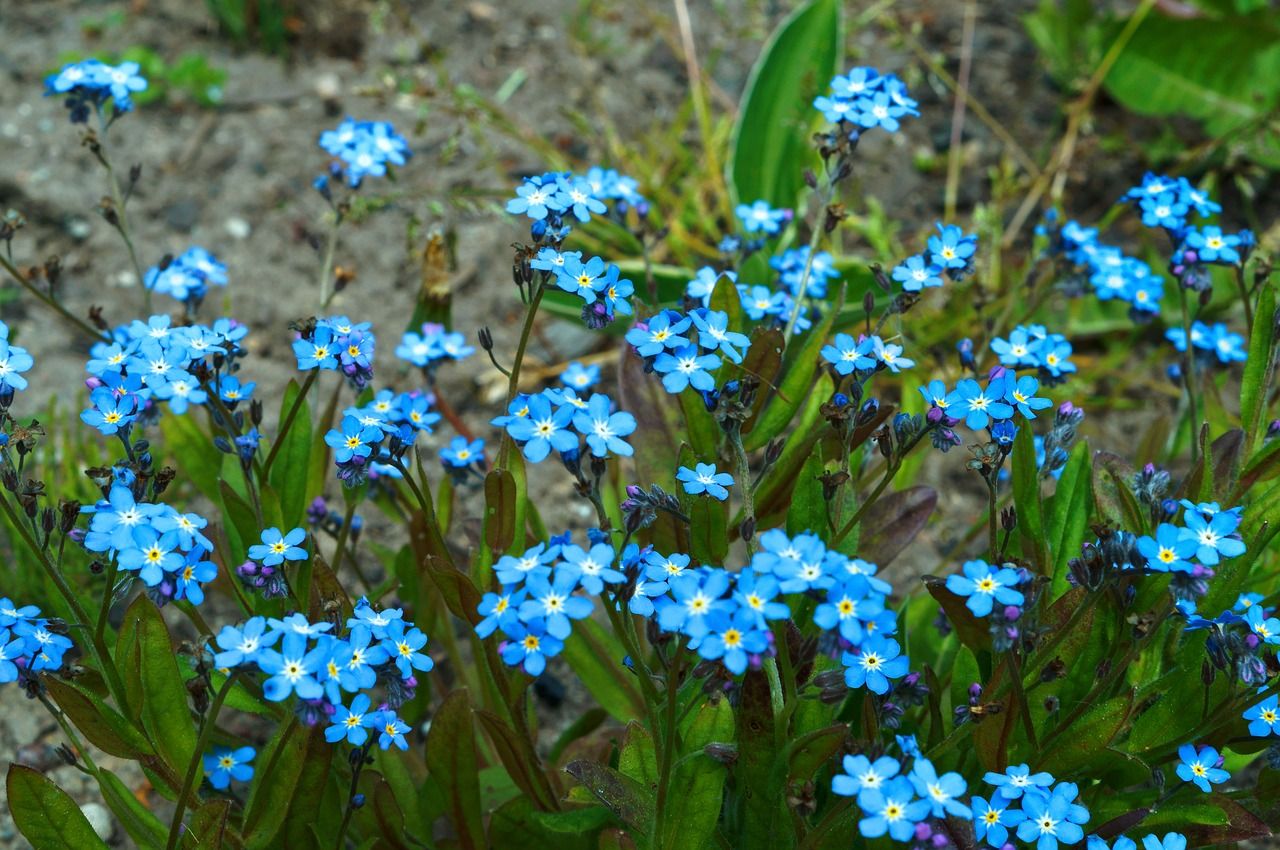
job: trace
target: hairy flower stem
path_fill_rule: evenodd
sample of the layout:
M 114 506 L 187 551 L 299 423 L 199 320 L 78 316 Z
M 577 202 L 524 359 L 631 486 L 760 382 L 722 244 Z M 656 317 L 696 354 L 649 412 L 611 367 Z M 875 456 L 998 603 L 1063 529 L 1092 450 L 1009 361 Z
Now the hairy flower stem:
M 21 287 L 29 292 L 46 306 L 83 333 L 99 341 L 110 341 L 107 335 L 93 327 L 87 322 L 71 313 L 54 298 L 50 295 L 43 292 L 19 269 L 8 259 L 0 254 L 0 265 Z
M 327 309 L 337 291 L 331 291 L 334 259 L 338 240 L 338 230 L 342 220 L 342 214 L 335 208 L 333 212 L 333 217 L 327 229 L 326 236 L 326 245 L 318 280 L 321 311 Z
M 77 620 L 78 624 L 91 634 L 91 648 L 108 685 L 111 694 L 123 709 L 127 704 L 123 682 L 113 662 L 105 641 L 93 627 L 94 621 L 78 599 L 57 565 L 50 559 L 47 551 L 39 546 L 31 532 L 21 520 L 6 497 L 0 494 L 0 508 L 12 526 L 17 529 L 24 542 L 40 563 L 46 574 L 54 584 Z
M 678 642 L 666 674 L 665 721 L 662 728 L 663 738 L 659 783 L 655 808 L 654 836 L 661 836 L 666 821 L 665 816 L 666 805 L 669 798 L 670 784 L 677 752 L 676 731 L 677 724 L 676 709 L 678 698 L 680 671 L 680 648 Z
M 806 295 L 814 257 L 824 229 L 827 206 L 830 202 L 833 192 L 832 184 L 829 179 L 821 196 L 817 219 L 813 224 L 805 266 L 794 296 L 793 307 L 784 332 L 784 346 L 790 344 Z
M 375 740 L 372 735 L 359 750 L 359 758 L 352 761 L 352 775 L 347 802 L 334 846 L 335 850 L 343 850 L 345 843 L 345 838 L 351 819 L 356 807 L 354 803 L 357 793 L 359 780 L 368 759 L 368 754 Z
M 1019 713 L 1022 719 L 1023 728 L 1034 753 L 1040 754 L 1040 749 L 1037 738 L 1028 700 L 1024 688 L 1022 667 L 1020 662 L 1018 649 L 1015 647 L 1009 651 L 1009 662 L 1011 667 L 1013 688 L 1019 705 Z
M 104 144 L 109 125 L 105 121 L 102 110 L 97 110 L 100 131 L 96 145 L 93 149 L 96 157 L 105 169 L 114 209 L 114 221 L 109 221 L 120 235 L 127 249 L 139 286 L 143 289 L 144 309 L 146 313 L 151 313 L 151 290 L 146 287 L 144 275 L 137 257 L 135 247 L 131 236 L 126 209 L 127 200 L 122 192 L 119 181 L 106 153 Z
M 507 398 L 504 407 L 508 408 L 517 395 L 519 383 L 519 378 L 525 354 L 532 331 L 536 314 L 545 290 L 544 284 L 538 283 L 529 301 L 509 374 Z M 508 435 L 504 434 L 499 450 L 496 467 L 505 468 L 514 443 Z
M 217 692 L 208 710 L 202 719 L 199 735 L 186 772 L 182 789 L 179 795 L 171 822 L 165 850 L 173 850 L 177 847 L 182 830 L 182 821 L 188 797 L 192 794 L 203 756 L 216 723 L 217 717 L 239 673 L 233 671 L 226 679 Z
M 1188 427 L 1190 440 L 1191 462 L 1193 469 L 1197 462 L 1199 450 L 1199 421 L 1196 396 L 1195 363 L 1191 334 L 1192 318 L 1185 287 L 1180 285 L 1178 290 L 1184 331 L 1183 372 L 1183 383 L 1187 394 L 1189 422 Z
M 749 525 L 752 530 L 752 535 L 745 540 L 748 556 L 755 555 L 756 547 L 754 530 L 756 517 L 755 512 L 753 486 L 751 481 L 749 464 L 746 452 L 741 438 L 740 423 L 735 422 L 728 432 L 729 439 L 735 453 L 737 478 L 743 498 L 743 524 Z
M 997 514 L 998 516 L 996 487 L 994 478 L 998 470 L 992 470 L 991 474 L 983 476 L 988 490 L 988 526 L 989 548 L 992 560 L 998 562 L 999 560 Z
M 261 480 L 265 481 L 285 439 L 319 374 L 318 370 L 311 370 L 305 380 L 286 415 L 262 465 L 260 473 Z

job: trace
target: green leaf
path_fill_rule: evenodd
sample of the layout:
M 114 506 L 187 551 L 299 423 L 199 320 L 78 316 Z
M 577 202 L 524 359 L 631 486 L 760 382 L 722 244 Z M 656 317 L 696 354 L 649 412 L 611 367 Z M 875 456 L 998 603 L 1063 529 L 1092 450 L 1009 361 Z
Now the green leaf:
M 1092 482 L 1094 500 L 1099 512 L 1116 526 L 1137 534 L 1144 534 L 1147 529 L 1147 519 L 1137 501 L 1130 484 L 1133 474 L 1132 468 L 1121 457 L 1109 452 L 1099 451 L 1094 454 Z
M 1024 422 L 1017 432 L 1014 443 L 1012 462 L 1012 479 L 1014 504 L 1017 512 L 1017 528 L 1023 554 L 1030 559 L 1040 574 L 1046 573 L 1047 559 L 1044 535 L 1044 520 L 1040 489 L 1040 479 L 1030 422 Z
M 1211 134 L 1220 135 L 1262 118 L 1280 101 L 1280 45 L 1274 18 L 1264 14 L 1251 17 L 1233 16 L 1214 20 L 1203 18 L 1183 20 L 1152 13 L 1142 22 L 1116 60 L 1104 81 L 1105 90 L 1128 108 L 1145 115 L 1185 114 L 1203 121 Z
M 177 775 L 184 775 L 196 745 L 196 733 L 174 647 L 164 621 L 154 603 L 144 594 L 136 597 L 125 613 L 122 628 L 122 640 L 126 629 L 133 637 L 125 642 L 136 646 L 140 691 L 142 725 L 164 760 Z
M 739 758 L 733 769 L 737 791 L 733 799 L 737 806 L 732 818 L 740 825 L 734 846 L 740 850 L 781 850 L 795 845 L 786 798 L 781 788 L 784 777 L 775 767 L 781 756 L 776 746 L 775 721 L 765 674 L 759 670 L 748 670 L 743 679 L 736 719 L 736 739 L 743 744 L 739 749 Z
M 1091 514 L 1092 495 L 1090 453 L 1086 442 L 1081 441 L 1072 451 L 1057 484 L 1047 518 L 1046 534 L 1053 563 L 1052 572 L 1052 595 L 1056 598 L 1068 591 L 1067 562 L 1078 555 Z
M 805 532 L 813 532 L 825 535 L 828 525 L 828 503 L 823 497 L 823 486 L 819 477 L 823 474 L 824 466 L 820 452 L 815 451 L 809 455 L 796 479 L 787 511 L 786 526 L 787 534 L 792 536 Z
M 746 451 L 752 451 L 761 448 L 785 430 L 802 404 L 810 398 L 814 377 L 818 367 L 821 349 L 825 346 L 833 321 L 843 303 L 843 283 L 834 306 L 820 323 L 807 332 L 797 350 L 795 337 L 789 342 L 783 370 L 784 378 L 757 418 L 756 425 L 743 440 Z M 830 396 L 819 400 L 820 404 Z
M 205 497 L 217 501 L 219 494 L 218 483 L 223 457 L 210 438 L 200 427 L 195 416 L 161 416 L 160 426 L 170 457 Z
M 295 787 L 305 775 L 309 753 L 331 759 L 332 747 L 325 742 L 322 727 L 308 728 L 291 716 L 279 729 L 259 755 L 245 811 L 242 830 L 248 849 L 273 847 L 275 840 L 290 812 L 291 804 L 295 798 Z M 303 803 L 314 813 L 313 800 L 307 798 Z M 320 750 L 321 746 L 328 746 L 328 750 Z M 317 749 L 311 750 L 314 742 Z
M 733 710 L 727 699 L 717 698 L 708 701 L 699 707 L 683 736 L 683 755 L 673 771 L 664 822 L 658 826 L 662 831 L 662 847 L 672 850 L 695 850 L 714 846 L 714 836 L 719 819 L 727 770 L 725 765 L 701 752 L 709 745 L 715 743 L 732 743 L 735 739 L 735 723 Z
M 107 753 L 124 759 L 135 759 L 145 755 L 153 755 L 154 751 L 144 734 L 130 721 L 92 692 L 72 682 L 68 682 L 49 676 L 43 680 L 50 696 L 90 743 Z
M 303 745 L 295 765 L 284 761 L 289 752 L 282 753 L 281 759 L 277 760 L 277 780 L 287 783 L 291 798 L 286 816 L 270 846 L 294 847 L 306 845 L 307 833 L 311 826 L 325 823 L 326 819 L 337 821 L 336 812 L 328 809 L 318 814 L 316 801 L 322 798 L 330 781 L 336 748 L 325 739 L 321 725 L 299 734 Z M 259 822 L 263 831 L 270 832 L 274 827 L 271 819 Z M 259 836 L 245 832 L 251 843 L 258 841 Z
M 1113 758 L 1107 752 L 1108 745 L 1119 736 L 1129 721 L 1135 694 L 1131 691 L 1095 705 L 1063 732 L 1039 758 L 1036 769 L 1045 768 L 1058 776 L 1069 775 L 1084 768 L 1100 759 Z
M 513 781 L 541 810 L 552 811 L 556 809 L 555 798 L 535 753 L 527 740 L 516 734 L 506 722 L 491 711 L 480 709 L 474 714 L 488 735 L 499 758 Z
M 484 848 L 485 841 L 480 802 L 480 788 L 478 776 L 478 760 L 475 745 L 476 733 L 467 689 L 451 691 L 433 716 L 426 742 L 426 760 L 428 771 L 440 781 L 448 799 L 448 816 L 461 848 Z
M 505 469 L 493 469 L 484 478 L 485 508 L 484 532 L 486 542 L 492 551 L 496 553 L 505 552 L 512 544 L 516 535 L 516 485 L 512 474 Z
M 938 494 L 932 487 L 919 485 L 882 495 L 867 511 L 858 526 L 863 532 L 858 540 L 858 555 L 883 568 L 893 561 L 917 536 L 927 524 L 937 506 Z
M 608 766 L 585 760 L 577 760 L 566 766 L 565 771 L 582 785 L 624 823 L 634 830 L 632 837 L 639 847 L 647 847 L 649 832 L 654 820 L 654 802 L 652 794 L 637 781 Z
M 1246 447 L 1255 446 L 1261 436 L 1265 417 L 1267 397 L 1272 385 L 1274 363 L 1276 298 L 1274 288 L 1268 280 L 1261 287 L 1254 315 L 1255 319 L 1241 385 L 1241 422 L 1246 435 Z
M 218 488 L 223 507 L 223 516 L 226 523 L 224 528 L 231 550 L 229 554 L 232 562 L 238 564 L 245 560 L 248 547 L 258 541 L 261 531 L 255 512 L 246 500 L 224 479 L 219 479 Z
M 761 198 L 776 207 L 795 207 L 801 184 L 800 175 L 806 165 L 815 159 L 808 136 L 818 115 L 811 105 L 815 97 L 823 92 L 837 71 L 842 49 L 841 4 L 836 0 L 809 0 L 788 17 L 771 36 L 750 74 L 734 131 L 729 181 L 738 202 L 750 203 Z
M 203 804 L 193 814 L 184 834 L 184 847 L 188 847 L 192 850 L 214 850 L 232 845 L 227 839 L 228 826 L 227 822 L 231 807 L 231 800 L 217 799 Z
M 105 803 L 137 845 L 141 847 L 163 846 L 167 839 L 169 830 L 167 823 L 162 823 L 152 811 L 140 801 L 116 775 L 100 766 L 98 773 L 99 789 Z
M 36 850 L 92 850 L 97 847 L 106 850 L 107 846 L 96 834 L 86 818 L 72 798 L 37 771 L 19 764 L 11 763 L 8 768 L 6 787 L 8 808 L 17 828 Z
M 279 495 L 283 524 L 282 528 L 291 528 L 300 524 L 307 506 L 308 476 L 304 473 L 308 468 L 313 439 L 310 404 L 304 401 L 298 409 L 269 472 L 269 484 Z M 300 392 L 299 384 L 291 378 L 282 398 L 277 434 Z
M 594 620 L 589 618 L 578 622 L 564 645 L 563 656 L 595 700 L 613 717 L 622 722 L 645 714 L 644 701 L 631 676 L 621 669 L 619 662 L 626 653 L 616 637 Z

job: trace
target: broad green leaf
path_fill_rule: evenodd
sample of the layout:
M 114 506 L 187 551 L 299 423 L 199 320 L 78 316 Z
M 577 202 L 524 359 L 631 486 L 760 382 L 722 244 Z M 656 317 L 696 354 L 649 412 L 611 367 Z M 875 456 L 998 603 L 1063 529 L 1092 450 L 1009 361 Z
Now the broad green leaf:
M 1069 775 L 1101 759 L 1112 758 L 1107 753 L 1107 747 L 1124 729 L 1129 719 L 1135 696 L 1131 691 L 1095 705 L 1072 724 L 1071 728 L 1062 732 L 1046 751 L 1042 753 L 1036 765 L 1037 769 L 1046 769 L 1058 776 Z
M 570 831 L 555 831 L 544 824 L 543 817 L 549 815 L 553 820 L 560 816 L 538 811 L 526 797 L 517 796 L 505 802 L 490 816 L 488 834 L 489 846 L 495 850 L 528 850 L 535 847 L 546 847 L 558 850 L 598 850 L 593 832 L 577 833 Z
M 505 552 L 512 544 L 516 535 L 516 483 L 511 473 L 505 469 L 493 469 L 484 478 L 485 506 L 484 531 L 486 543 L 495 552 Z
M 1058 481 L 1048 514 L 1045 530 L 1053 563 L 1052 570 L 1052 592 L 1054 598 L 1060 597 L 1070 587 L 1067 577 L 1067 562 L 1078 555 L 1090 519 L 1092 495 L 1090 453 L 1086 442 L 1081 441 L 1072 451 Z
M 43 680 L 50 696 L 90 743 L 107 753 L 122 758 L 131 759 L 154 754 L 154 750 L 140 729 L 94 693 L 73 682 L 67 682 L 51 676 Z
M 272 738 L 259 754 L 255 764 L 255 770 L 245 808 L 242 831 L 246 838 L 247 846 L 254 848 L 269 847 L 280 829 L 288 813 L 293 796 L 293 786 L 302 773 L 309 735 L 313 730 L 323 736 L 321 726 L 311 730 L 292 717 L 281 724 Z
M 821 454 L 816 451 L 809 455 L 795 481 L 790 500 L 786 520 L 786 532 L 792 536 L 805 532 L 812 532 L 825 535 L 828 524 L 828 503 L 823 497 L 823 487 L 820 477 L 824 470 Z
M 8 768 L 6 787 L 8 809 L 18 829 L 36 850 L 106 850 L 107 846 L 96 834 L 85 816 L 72 798 L 36 770 L 12 762 Z
M 236 845 L 228 840 L 228 818 L 232 804 L 230 800 L 216 799 L 203 804 L 193 813 L 184 833 L 183 846 L 192 850 L 213 850 Z
M 1040 489 L 1040 480 L 1030 423 L 1026 421 L 1018 430 L 1013 449 L 1012 466 L 1013 500 L 1017 513 L 1017 530 L 1023 554 L 1030 559 L 1041 574 L 1046 573 L 1047 556 L 1044 537 L 1044 520 Z
M 297 411 L 269 472 L 269 484 L 279 495 L 283 525 L 287 529 L 300 525 L 307 506 L 308 482 L 307 470 L 313 441 L 310 401 L 302 401 Z M 298 383 L 291 379 L 285 390 L 281 403 L 280 418 L 277 428 L 277 438 L 288 414 L 297 399 L 300 389 Z
M 633 779 L 651 791 L 656 791 L 659 775 L 655 744 L 646 727 L 634 720 L 627 724 L 625 743 L 620 754 L 618 763 L 619 769 L 623 774 Z
M 448 817 L 460 846 L 467 849 L 485 847 L 478 774 L 478 760 L 475 746 L 476 732 L 467 690 L 459 689 L 451 692 L 434 714 L 426 742 L 426 761 L 429 772 L 442 782 L 448 801 Z
M 932 488 L 921 484 L 901 490 L 882 494 L 859 522 L 859 528 L 849 536 L 857 541 L 857 554 L 880 567 L 886 567 L 911 543 L 926 526 L 937 505 L 938 493 Z
M 664 822 L 658 826 L 662 831 L 662 847 L 672 850 L 696 850 L 715 846 L 714 837 L 719 819 L 727 767 L 701 752 L 712 743 L 733 743 L 735 739 L 734 711 L 726 698 L 710 699 L 698 708 L 683 735 L 683 756 L 673 771 Z
M 1265 418 L 1267 397 L 1272 387 L 1274 368 L 1276 298 L 1274 286 L 1269 281 L 1262 284 L 1255 311 L 1254 327 L 1250 337 L 1248 357 L 1245 365 L 1241 388 L 1241 421 L 1246 437 L 1246 447 L 1254 446 L 1262 435 L 1263 423 Z
M 110 771 L 100 767 L 98 774 L 99 788 L 104 802 L 112 812 L 128 834 L 140 847 L 163 846 L 167 839 L 169 823 L 162 823 L 154 813 L 135 796 L 122 780 Z
M 776 393 L 771 393 L 771 397 L 757 418 L 755 426 L 744 438 L 744 446 L 749 452 L 761 448 L 787 428 L 800 406 L 810 399 L 815 374 L 818 370 L 821 350 L 825 346 L 834 319 L 843 303 L 843 284 L 834 306 L 820 323 L 811 328 L 802 338 L 802 344 L 794 337 L 789 343 L 783 369 L 783 379 Z M 827 400 L 828 396 L 819 400 L 819 404 Z
M 631 835 L 638 847 L 649 847 L 649 832 L 654 820 L 654 799 L 650 791 L 634 779 L 608 766 L 585 760 L 577 760 L 566 766 L 565 771 L 588 790 L 616 816 L 633 830 Z
M 738 760 L 733 768 L 737 790 L 732 799 L 736 806 L 732 820 L 740 825 L 731 845 L 739 850 L 781 850 L 794 846 L 794 837 L 785 796 L 781 791 L 783 772 L 774 768 L 782 756 L 776 746 L 774 719 L 765 672 L 758 670 L 748 670 L 743 679 L 738 708 L 735 714 L 735 739 L 741 743 Z
M 217 500 L 219 492 L 218 484 L 224 456 L 213 444 L 210 436 L 201 429 L 195 415 L 178 416 L 161 416 L 160 425 L 166 447 L 177 468 L 181 469 L 184 476 L 190 479 L 206 498 Z
M 158 610 L 148 597 L 144 594 L 137 596 L 125 613 L 121 631 L 130 630 L 136 645 L 141 691 L 141 722 L 160 754 L 178 776 L 184 775 L 196 745 L 196 733 L 176 655 L 168 630 Z
M 1211 134 L 1220 135 L 1261 119 L 1280 101 L 1280 42 L 1274 17 L 1264 13 L 1253 16 L 1183 19 L 1157 14 L 1148 15 L 1122 50 L 1104 80 L 1106 91 L 1131 110 L 1148 115 L 1184 114 L 1202 120 Z M 1118 33 L 1120 22 L 1113 29 Z
M 337 819 L 334 812 L 317 813 L 315 801 L 321 798 L 330 782 L 336 747 L 325 739 L 323 726 L 318 725 L 308 730 L 298 727 L 301 748 L 294 757 L 293 751 L 282 751 L 281 758 L 276 760 L 277 772 L 276 781 L 285 782 L 291 796 L 287 813 L 274 841 L 267 846 L 304 847 L 309 827 L 324 818 Z M 258 821 L 258 829 L 264 833 L 272 832 L 275 823 L 273 817 Z M 260 846 L 258 833 L 250 833 L 246 828 L 246 837 L 251 845 Z M 370 735 L 376 734 L 377 730 L 371 730 Z M 264 804 L 268 798 L 260 798 Z
M 492 712 L 482 709 L 475 712 L 475 716 L 489 737 L 494 749 L 514 782 L 534 803 L 540 810 L 551 811 L 556 809 L 555 796 L 543 771 L 537 755 L 533 750 L 529 741 L 516 733 L 507 722 Z
M 824 92 L 838 68 L 843 44 L 840 0 L 809 0 L 788 17 L 773 34 L 753 68 L 746 87 L 734 131 L 729 181 L 737 202 L 749 204 L 760 198 L 777 207 L 794 207 L 799 194 L 802 170 L 815 160 L 808 132 L 819 116 L 812 106 L 814 98 Z
M 622 669 L 621 660 L 627 654 L 612 631 L 607 631 L 596 621 L 588 618 L 578 622 L 569 638 L 565 642 L 563 656 L 595 700 L 613 717 L 622 722 L 645 715 L 644 701 L 634 682 L 634 678 Z
M 255 512 L 243 496 L 236 491 L 226 478 L 218 481 L 218 490 L 223 506 L 224 527 L 231 550 L 229 554 L 233 563 L 240 564 L 246 557 L 248 547 L 257 543 L 262 529 L 259 524 Z

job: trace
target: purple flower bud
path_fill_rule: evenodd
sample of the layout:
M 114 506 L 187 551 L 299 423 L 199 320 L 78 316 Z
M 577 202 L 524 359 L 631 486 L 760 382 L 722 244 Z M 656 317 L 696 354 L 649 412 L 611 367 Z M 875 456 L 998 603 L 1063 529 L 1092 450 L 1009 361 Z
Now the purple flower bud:
M 990 371 L 988 377 L 990 381 L 994 381 L 1004 377 L 1008 370 L 1003 365 L 995 365 Z
M 969 697 L 971 701 L 980 699 L 984 690 L 980 683 L 974 683 L 969 686 L 968 691 Z
M 91 391 L 97 388 L 104 386 L 104 382 L 96 376 L 91 376 L 85 379 L 85 386 Z
M 926 421 L 931 424 L 937 425 L 944 417 L 944 413 L 942 409 L 937 407 L 931 407 L 926 414 Z
M 1262 641 L 1257 634 L 1250 632 L 1244 639 L 1245 645 L 1251 650 L 1256 650 Z
M 1012 622 L 1018 620 L 1022 613 L 1021 609 L 1016 606 L 1006 606 L 1004 610 L 1004 615 L 1005 619 Z
M 932 830 L 929 824 L 925 822 L 920 822 L 915 825 L 915 838 L 919 841 L 924 841 L 929 839 L 932 835 Z

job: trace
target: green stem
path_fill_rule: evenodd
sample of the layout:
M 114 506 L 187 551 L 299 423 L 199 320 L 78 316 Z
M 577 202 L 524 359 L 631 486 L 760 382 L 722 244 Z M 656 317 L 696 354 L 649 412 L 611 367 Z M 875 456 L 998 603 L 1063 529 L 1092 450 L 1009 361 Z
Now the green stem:
M 32 282 L 8 259 L 0 254 L 0 266 L 23 288 L 79 330 L 92 338 L 103 341 L 110 341 L 105 333 L 98 330 L 82 319 L 71 313 L 50 295 L 43 292 Z
M 51 561 L 46 551 L 39 546 L 29 530 L 14 511 L 7 498 L 0 494 L 0 506 L 10 523 L 15 527 L 25 543 L 39 561 L 46 574 L 54 584 L 80 624 L 87 630 L 94 621 L 77 598 L 58 566 Z M 95 629 L 92 633 L 91 645 L 95 657 L 105 677 L 112 695 L 121 707 L 126 707 L 125 688 L 107 648 L 104 638 L 98 635 Z
M 322 311 L 326 309 L 336 293 L 330 291 L 332 276 L 332 271 L 338 238 L 338 231 L 342 218 L 336 207 L 333 211 L 333 218 L 328 227 L 326 237 L 326 247 L 319 276 L 320 307 Z
M 368 753 L 375 739 L 371 736 L 361 749 L 361 755 L 358 761 L 353 761 L 352 777 L 349 789 L 348 800 L 334 846 L 336 850 L 341 850 L 344 846 L 346 833 L 355 807 L 353 803 L 357 792 L 359 779 L 368 758 Z
M 265 481 L 276 458 L 280 448 L 310 390 L 315 383 L 319 374 L 318 370 L 312 370 L 307 377 L 285 417 L 262 466 L 260 476 Z
M 1185 287 L 1179 285 L 1178 289 L 1183 323 L 1184 337 L 1183 365 L 1184 369 L 1183 380 L 1187 395 L 1189 420 L 1188 428 L 1191 446 L 1191 459 L 1193 468 L 1197 460 L 1199 451 L 1199 421 L 1196 396 L 1194 348 L 1191 342 L 1191 332 L 1192 320 Z
M 665 825 L 665 811 L 670 789 L 670 783 L 676 757 L 676 709 L 678 698 L 680 663 L 680 648 L 677 642 L 666 677 L 665 722 L 662 730 L 664 737 L 661 752 L 662 758 L 655 810 L 655 821 L 654 834 L 659 843 L 664 843 L 662 839 Z
M 237 677 L 238 673 L 231 673 L 216 694 L 213 701 L 203 719 L 198 739 L 186 772 L 182 790 L 178 798 L 170 826 L 166 850 L 174 850 L 178 843 L 181 833 L 182 821 L 188 797 L 192 794 L 203 756 L 213 730 L 216 726 L 217 717 Z
M 115 212 L 115 220 L 112 224 L 120 235 L 127 249 L 139 286 L 143 289 L 144 311 L 149 314 L 151 310 L 151 291 L 145 286 L 145 277 L 138 259 L 130 231 L 126 207 L 126 202 L 114 169 L 106 153 L 105 142 L 107 130 L 101 110 L 98 110 L 98 117 L 101 130 L 95 153 L 98 160 L 104 166 Z
M 991 477 L 995 474 L 993 470 L 992 475 L 984 475 L 984 480 L 987 485 L 988 493 L 988 522 L 989 550 L 993 561 L 998 561 L 998 541 L 996 491 L 995 484 Z
M 743 498 L 743 522 L 751 527 L 752 535 L 746 542 L 748 556 L 754 555 L 756 549 L 754 496 L 748 459 L 740 434 L 740 425 L 736 423 L 729 431 L 729 439 L 735 455 L 737 467 L 737 482 Z
M 795 293 L 793 307 L 786 326 L 784 337 L 784 346 L 789 345 L 804 302 L 814 257 L 823 232 L 827 207 L 832 193 L 830 183 L 822 194 L 817 219 L 814 223 L 808 247 L 808 252 L 804 269 Z

